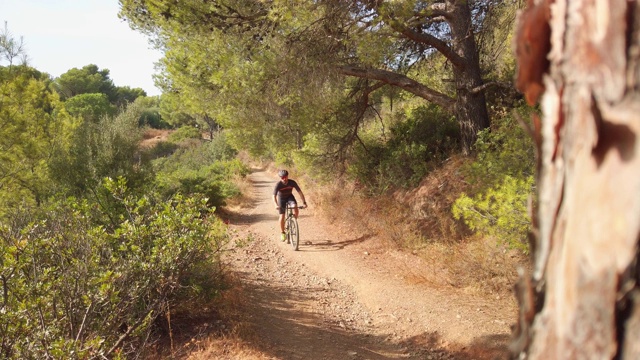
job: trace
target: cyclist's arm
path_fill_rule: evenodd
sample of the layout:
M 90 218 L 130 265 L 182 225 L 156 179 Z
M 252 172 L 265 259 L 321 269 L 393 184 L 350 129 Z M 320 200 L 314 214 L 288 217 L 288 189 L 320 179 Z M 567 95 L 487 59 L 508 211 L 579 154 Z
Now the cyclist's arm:
M 279 206 L 277 195 L 273 195 L 273 198 L 276 208 L 280 207 Z
M 304 194 L 303 193 L 300 189 L 296 189 L 301 198 L 303 202 L 304 207 L 305 206 L 307 205 Z

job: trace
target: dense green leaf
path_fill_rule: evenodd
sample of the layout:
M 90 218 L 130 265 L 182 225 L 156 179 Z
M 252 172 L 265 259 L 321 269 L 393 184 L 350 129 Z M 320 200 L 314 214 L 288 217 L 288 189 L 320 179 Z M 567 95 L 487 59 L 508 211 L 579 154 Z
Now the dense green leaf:
M 0 277 L 4 291 L 0 311 L 0 357 L 8 359 L 56 357 L 60 358 L 113 357 L 116 350 L 127 357 L 143 353 L 153 320 L 169 308 L 179 304 L 181 298 L 202 296 L 206 293 L 192 291 L 191 278 L 205 265 L 211 275 L 220 250 L 226 240 L 222 222 L 202 215 L 209 213 L 202 200 L 177 196 L 169 202 L 157 202 L 151 197 L 132 197 L 122 179 L 114 181 L 107 180 L 104 185 L 111 197 L 125 209 L 126 217 L 121 217 L 109 229 L 94 225 L 92 204 L 74 199 L 51 204 L 26 224 L 0 227 Z M 123 332 L 130 334 L 122 339 Z

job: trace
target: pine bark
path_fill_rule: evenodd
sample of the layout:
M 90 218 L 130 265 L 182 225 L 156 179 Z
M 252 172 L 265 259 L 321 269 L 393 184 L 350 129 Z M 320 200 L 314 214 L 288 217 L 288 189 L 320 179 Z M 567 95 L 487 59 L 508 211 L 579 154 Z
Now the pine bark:
M 638 264 L 640 227 L 640 0 L 530 0 L 529 8 L 520 16 L 518 37 L 519 85 L 531 103 L 540 95 L 543 117 L 536 137 L 540 141 L 537 209 L 534 213 L 535 234 L 532 249 L 534 260 L 533 273 L 523 276 L 516 288 L 520 306 L 520 318 L 512 346 L 515 359 L 640 359 L 640 268 Z M 550 30 L 548 39 L 540 39 L 546 24 Z
M 458 65 L 454 64 L 453 70 L 456 87 L 456 102 L 455 111 L 459 126 L 462 139 L 462 151 L 464 155 L 468 155 L 477 138 L 478 132 L 489 127 L 490 122 L 486 104 L 486 99 L 483 91 L 475 92 L 474 89 L 481 87 L 483 84 L 477 47 L 473 31 L 471 9 L 466 1 L 450 0 L 446 4 L 453 9 L 450 24 L 452 35 L 452 48 L 461 61 Z

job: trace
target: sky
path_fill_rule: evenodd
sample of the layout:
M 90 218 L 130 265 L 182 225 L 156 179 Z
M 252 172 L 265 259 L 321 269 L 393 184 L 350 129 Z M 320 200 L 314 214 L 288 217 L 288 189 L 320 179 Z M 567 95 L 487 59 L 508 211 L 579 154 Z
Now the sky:
M 90 64 L 96 64 L 100 70 L 106 69 L 110 70 L 110 77 L 116 86 L 128 86 L 132 88 L 142 88 L 150 96 L 159 95 L 160 91 L 153 83 L 154 64 L 163 56 L 160 51 L 153 49 L 145 35 L 131 29 L 126 22 L 118 18 L 119 5 L 117 0 L 0 0 L 0 25 L 4 31 L 5 20 L 10 34 L 16 39 L 23 38 L 30 66 L 56 77 L 73 68 L 81 68 Z

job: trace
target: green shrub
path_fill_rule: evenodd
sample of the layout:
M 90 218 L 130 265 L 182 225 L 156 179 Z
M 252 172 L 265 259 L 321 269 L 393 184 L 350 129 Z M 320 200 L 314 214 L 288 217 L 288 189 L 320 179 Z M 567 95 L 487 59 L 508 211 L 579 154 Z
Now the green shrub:
M 103 93 L 86 93 L 82 94 L 76 95 L 64 101 L 64 106 L 70 115 L 81 118 L 85 121 L 98 122 L 101 117 L 108 116 L 113 116 L 116 112 L 116 108 L 110 103 L 107 95 Z
M 83 196 L 88 192 L 94 192 L 98 185 L 104 177 L 116 178 L 121 176 L 127 178 L 129 188 L 140 189 L 146 185 L 152 176 L 150 163 L 140 154 L 139 145 L 142 138 L 142 130 L 138 126 L 138 120 L 140 109 L 137 105 L 133 104 L 114 117 L 102 116 L 98 122 L 84 121 L 74 130 L 70 144 L 62 144 L 57 150 L 55 155 L 48 163 L 49 171 L 54 182 L 60 187 L 65 189 L 70 195 Z
M 500 184 L 504 176 L 511 176 L 517 179 L 524 179 L 535 174 L 535 151 L 533 142 L 530 136 L 514 118 L 512 116 L 494 119 L 491 129 L 482 130 L 478 135 L 478 139 L 474 145 L 474 150 L 477 158 L 464 171 L 467 181 L 472 184 L 472 192 L 480 192 L 486 189 L 492 188 Z M 516 109 L 524 119 L 531 117 L 531 110 L 527 108 Z
M 207 144 L 204 148 L 206 151 L 207 155 L 210 159 L 219 161 L 230 160 L 234 159 L 238 153 L 236 149 L 229 144 L 226 132 L 222 131 L 217 131 L 214 135 L 209 144 Z
M 231 160 L 227 161 L 220 161 L 210 165 L 197 168 L 190 168 L 187 166 L 175 168 L 173 171 L 159 170 L 156 182 L 158 190 L 163 196 L 170 197 L 176 194 L 194 195 L 199 194 L 209 199 L 207 205 L 215 207 L 224 205 L 225 199 L 236 196 L 240 194 L 239 189 L 233 184 L 232 180 L 234 176 L 246 176 L 249 170 L 238 160 Z
M 186 140 L 195 139 L 201 139 L 202 135 L 199 129 L 193 126 L 182 126 L 175 131 L 169 135 L 168 140 L 172 142 L 178 143 Z
M 455 119 L 447 115 L 435 106 L 421 106 L 408 111 L 406 119 L 395 124 L 390 130 L 391 134 L 388 141 L 384 141 L 378 136 L 363 137 L 362 146 L 356 146 L 352 152 L 352 160 L 348 170 L 351 177 L 367 187 L 371 192 L 378 193 L 395 186 L 410 187 L 416 186 L 428 172 L 436 167 L 453 152 L 458 150 L 459 142 L 459 129 Z
M 381 164 L 387 154 L 386 153 L 387 150 L 383 142 L 377 139 L 364 139 L 365 146 L 358 146 L 353 149 L 351 153 L 352 159 L 347 170 L 347 174 L 371 193 L 375 193 L 386 187 L 382 184 L 388 184 L 389 181 L 384 179 L 385 174 L 381 168 Z
M 485 235 L 492 236 L 511 247 L 528 252 L 527 234 L 529 233 L 531 222 L 527 212 L 527 203 L 532 193 L 534 184 L 534 177 L 530 176 L 525 179 L 516 179 L 510 176 L 505 176 L 502 183 L 493 188 L 478 194 L 472 198 L 463 193 L 456 201 L 452 209 L 454 218 L 464 220 L 471 230 L 479 232 Z
M 169 156 L 176 152 L 179 147 L 180 146 L 172 142 L 165 141 L 161 141 L 154 144 L 154 146 L 147 150 L 147 154 L 151 159 L 155 159 Z
M 136 358 L 143 354 L 156 318 L 185 301 L 212 292 L 203 290 L 196 276 L 216 262 L 226 237 L 223 224 L 214 218 L 204 216 L 208 212 L 203 200 L 177 196 L 167 203 L 156 202 L 152 197 L 132 197 L 124 184 L 124 180 L 112 181 L 106 180 L 105 189 L 125 211 L 106 215 L 113 220 L 109 226 L 96 226 L 93 217 L 97 204 L 72 199 L 51 205 L 41 216 L 16 215 L 13 222 L 0 226 L 0 278 L 3 290 L 0 312 L 0 359 L 65 358 Z
M 223 135 L 218 135 L 210 142 L 201 142 L 189 147 L 179 149 L 169 157 L 155 160 L 155 165 L 157 173 L 155 184 L 159 192 L 166 197 L 170 197 L 176 194 L 191 195 L 199 194 L 204 197 L 208 198 L 208 205 L 216 207 L 223 205 L 226 198 L 239 195 L 239 191 L 232 181 L 238 176 L 244 177 L 249 173 L 249 169 L 238 160 L 234 158 L 236 152 L 226 143 Z
M 138 121 L 139 127 L 149 126 L 154 129 L 169 129 L 171 126 L 165 121 L 163 119 L 160 113 L 159 108 L 147 108 L 142 110 Z
M 513 118 L 507 117 L 495 121 L 492 129 L 481 132 L 475 145 L 477 155 L 475 161 L 465 169 L 466 179 L 470 186 L 470 194 L 463 194 L 455 201 L 452 211 L 455 219 L 462 219 L 469 228 L 482 234 L 494 237 L 512 247 L 528 251 L 527 237 L 531 223 L 527 210 L 527 204 L 534 192 L 535 183 L 534 178 L 535 167 L 534 146 L 531 139 Z

